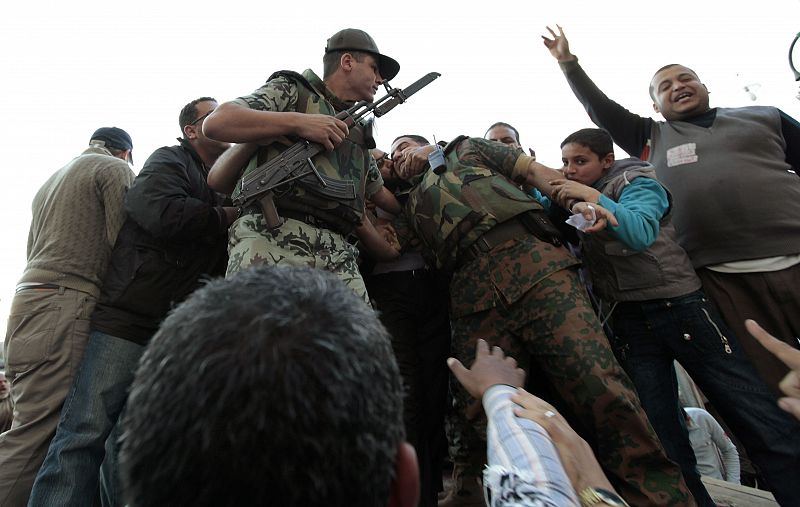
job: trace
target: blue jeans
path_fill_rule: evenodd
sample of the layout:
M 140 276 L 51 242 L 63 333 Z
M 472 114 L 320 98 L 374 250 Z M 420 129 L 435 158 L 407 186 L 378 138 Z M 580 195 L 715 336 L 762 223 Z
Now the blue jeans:
M 697 291 L 680 297 L 659 300 L 619 303 L 613 314 L 614 347 L 620 361 L 636 386 L 643 407 L 669 456 L 680 464 L 686 475 L 697 475 L 695 458 L 689 442 L 684 420 L 679 410 L 673 360 L 677 360 L 687 371 L 742 443 L 781 505 L 800 505 L 800 483 L 797 479 L 800 468 L 800 424 L 777 406 L 775 397 L 760 378 L 731 333 L 701 292 Z M 693 480 L 686 476 L 687 484 Z
M 90 336 L 78 374 L 64 403 L 57 429 L 42 466 L 36 478 L 29 502 L 30 506 L 54 505 L 65 506 L 88 506 L 98 493 L 99 470 L 105 454 L 105 442 L 114 427 L 126 401 L 138 362 L 145 347 L 132 342 L 93 330 Z

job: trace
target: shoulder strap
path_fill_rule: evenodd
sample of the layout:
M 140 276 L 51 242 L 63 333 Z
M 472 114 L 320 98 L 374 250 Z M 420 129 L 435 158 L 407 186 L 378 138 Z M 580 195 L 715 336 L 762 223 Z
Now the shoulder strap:
M 470 137 L 465 135 L 461 135 L 452 140 L 445 146 L 444 150 L 444 154 L 447 155 L 462 141 L 469 138 Z
M 268 80 L 272 80 L 278 77 L 283 77 L 294 81 L 298 83 L 297 89 L 298 93 L 298 107 L 297 112 L 305 112 L 309 97 L 313 93 L 318 96 L 320 95 L 306 78 L 302 74 L 289 70 L 282 70 L 273 73 Z

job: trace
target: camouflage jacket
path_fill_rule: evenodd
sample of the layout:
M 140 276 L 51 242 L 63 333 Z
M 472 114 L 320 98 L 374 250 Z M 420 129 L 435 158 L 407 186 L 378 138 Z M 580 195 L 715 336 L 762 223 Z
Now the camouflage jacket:
M 395 227 L 403 245 L 421 244 L 424 253 L 437 268 L 453 271 L 458 265 L 458 259 L 480 236 L 496 225 L 525 212 L 542 209 L 540 203 L 518 187 L 524 178 L 525 170 L 532 159 L 519 149 L 479 138 L 462 138 L 452 141 L 445 150 L 446 170 L 439 175 L 429 170 L 418 177 Z M 454 317 L 496 306 L 501 302 L 512 303 L 522 297 L 526 291 L 552 273 L 578 263 L 564 248 L 552 246 L 531 236 L 510 242 L 456 270 L 451 285 L 451 309 Z
M 450 143 L 445 149 L 447 170 L 439 174 L 429 170 L 411 180 L 416 185 L 410 192 L 404 207 L 404 213 L 395 224 L 402 244 L 421 242 L 431 262 L 439 268 L 452 269 L 461 253 L 493 226 L 526 211 L 542 209 L 538 201 L 521 190 L 511 179 L 522 180 L 531 157 L 523 154 L 522 150 L 479 138 L 467 138 L 461 137 Z
M 313 162 L 319 172 L 327 177 L 354 184 L 355 192 L 354 199 L 338 200 L 326 195 L 323 188 L 298 182 L 276 193 L 275 201 L 279 209 L 287 209 L 307 213 L 330 222 L 356 225 L 360 223 L 364 207 L 364 198 L 377 192 L 383 184 L 381 175 L 367 148 L 368 140 L 364 139 L 363 129 L 351 128 L 351 133 L 333 152 L 321 152 L 313 158 Z M 277 72 L 261 87 L 249 95 L 238 98 L 237 102 L 251 109 L 277 112 L 290 111 L 305 113 L 334 115 L 338 112 L 351 106 L 334 95 L 314 72 L 308 69 L 301 75 L 287 71 Z M 254 161 L 248 166 L 243 176 L 248 174 L 259 164 L 276 156 L 298 140 L 280 136 L 271 144 L 262 148 Z

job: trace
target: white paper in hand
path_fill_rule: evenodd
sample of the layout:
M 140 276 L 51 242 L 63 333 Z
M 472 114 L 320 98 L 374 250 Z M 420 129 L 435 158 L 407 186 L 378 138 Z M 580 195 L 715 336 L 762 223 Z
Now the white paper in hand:
M 588 228 L 595 224 L 597 219 L 596 215 L 595 208 L 590 205 L 588 205 L 592 215 L 592 219 L 588 220 L 580 213 L 571 215 L 565 222 L 581 231 L 584 231 Z

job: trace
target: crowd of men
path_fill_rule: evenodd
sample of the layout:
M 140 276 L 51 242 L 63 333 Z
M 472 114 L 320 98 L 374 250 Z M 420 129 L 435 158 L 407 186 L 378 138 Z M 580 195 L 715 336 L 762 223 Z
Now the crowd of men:
M 415 132 L 396 137 L 387 153 L 376 148 L 368 122 L 335 115 L 374 94 L 401 69 L 364 30 L 345 29 L 328 38 L 321 73 L 280 71 L 252 93 L 222 104 L 209 96 L 192 100 L 179 111 L 180 144 L 155 150 L 135 177 L 131 169 L 132 138 L 116 126 L 97 129 L 86 150 L 49 178 L 34 198 L 26 267 L 14 297 L 5 343 L 6 370 L 14 406 L 12 426 L 0 436 L 0 505 L 391 505 L 410 506 L 715 505 L 700 478 L 691 421 L 679 404 L 674 360 L 683 365 L 716 409 L 781 505 L 800 505 L 800 421 L 800 358 L 800 283 L 800 123 L 772 107 L 710 108 L 707 89 L 693 70 L 673 64 L 657 70 L 649 87 L 660 122 L 632 114 L 601 92 L 581 69 L 560 27 L 542 39 L 599 129 L 581 129 L 564 137 L 561 168 L 547 168 L 521 149 L 519 131 L 505 122 L 492 123 L 483 137 L 462 136 L 438 145 Z M 243 181 L 299 143 L 312 143 L 322 148 L 261 199 L 243 197 Z M 440 495 L 445 456 L 453 463 L 453 483 Z M 612 141 L 635 158 L 615 160 Z

